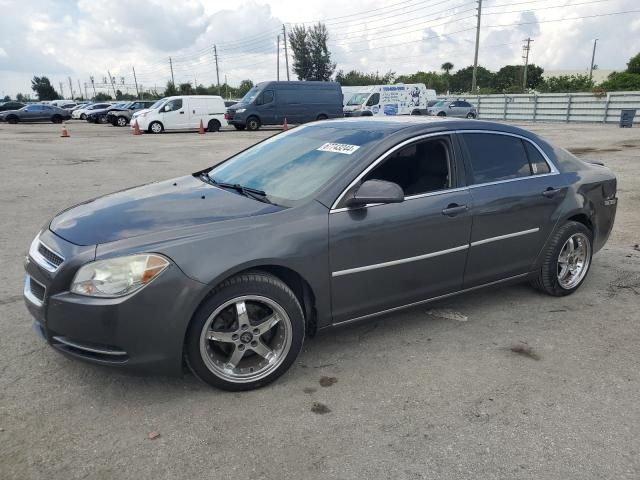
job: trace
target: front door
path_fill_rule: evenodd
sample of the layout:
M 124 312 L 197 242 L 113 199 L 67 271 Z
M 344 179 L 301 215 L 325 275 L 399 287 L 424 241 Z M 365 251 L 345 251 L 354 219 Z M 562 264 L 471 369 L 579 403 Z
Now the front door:
M 473 225 L 467 267 L 465 272 L 464 287 L 468 288 L 490 282 L 525 274 L 530 271 L 535 260 L 557 221 L 556 213 L 567 191 L 564 176 L 555 172 L 534 144 L 528 140 L 517 136 L 495 133 L 460 133 L 469 169 L 472 173 L 470 189 L 473 200 Z
M 162 121 L 164 128 L 169 130 L 176 129 L 184 129 L 188 128 L 189 119 L 189 115 L 185 112 L 186 108 L 183 99 L 179 98 L 178 99 L 174 99 L 166 103 L 162 110 Z
M 260 119 L 263 124 L 270 125 L 279 123 L 276 117 L 276 105 L 275 90 L 264 90 L 256 101 L 257 111 L 259 115 Z M 288 119 L 288 122 L 294 123 L 293 119 Z
M 451 140 L 447 135 L 418 141 L 397 149 L 360 180 L 379 179 L 398 183 L 406 193 L 404 203 L 375 205 L 354 209 L 337 208 L 329 216 L 331 282 L 333 319 L 337 323 L 416 302 L 455 291 L 461 288 L 471 229 L 470 194 L 466 188 L 457 188 L 456 167 Z

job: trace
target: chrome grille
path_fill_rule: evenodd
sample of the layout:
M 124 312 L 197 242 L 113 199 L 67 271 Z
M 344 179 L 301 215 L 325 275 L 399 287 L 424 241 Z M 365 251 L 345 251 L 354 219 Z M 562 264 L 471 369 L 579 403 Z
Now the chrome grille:
M 64 262 L 64 258 L 63 258 L 52 250 L 47 247 L 44 243 L 40 242 L 38 246 L 38 252 L 46 262 L 54 268 L 54 270 L 58 268 Z
M 45 287 L 36 281 L 31 278 L 29 282 L 30 283 L 29 287 L 30 291 L 38 300 L 43 301 L 45 297 L 45 291 L 46 291 Z

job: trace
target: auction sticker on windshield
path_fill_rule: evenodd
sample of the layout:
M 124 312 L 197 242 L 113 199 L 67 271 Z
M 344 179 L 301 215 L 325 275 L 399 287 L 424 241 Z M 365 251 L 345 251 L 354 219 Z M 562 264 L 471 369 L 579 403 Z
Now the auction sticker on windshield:
M 340 153 L 349 155 L 355 152 L 361 146 L 347 144 L 335 143 L 325 143 L 316 150 L 321 151 L 337 153 Z

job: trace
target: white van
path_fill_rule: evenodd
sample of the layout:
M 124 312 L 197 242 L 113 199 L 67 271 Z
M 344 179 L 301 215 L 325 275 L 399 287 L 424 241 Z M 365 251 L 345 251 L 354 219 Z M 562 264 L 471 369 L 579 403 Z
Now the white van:
M 181 130 L 185 131 L 192 130 L 198 130 L 201 120 L 206 131 L 216 132 L 223 126 L 228 126 L 225 117 L 226 108 L 222 97 L 199 95 L 197 96 L 174 96 L 168 97 L 156 107 L 138 115 L 130 121 L 130 126 L 134 129 L 136 120 L 141 131 L 146 131 L 150 133 L 161 133 L 165 131 Z
M 356 86 L 341 86 L 341 88 L 343 95 L 343 107 L 346 106 L 346 105 L 353 95 L 359 92 L 364 88 L 368 88 L 370 87 Z
M 345 117 L 359 116 L 427 115 L 427 102 L 436 99 L 436 92 L 432 89 L 427 89 L 424 84 L 395 84 L 393 85 L 378 85 L 361 87 L 360 91 L 352 95 L 343 110 Z

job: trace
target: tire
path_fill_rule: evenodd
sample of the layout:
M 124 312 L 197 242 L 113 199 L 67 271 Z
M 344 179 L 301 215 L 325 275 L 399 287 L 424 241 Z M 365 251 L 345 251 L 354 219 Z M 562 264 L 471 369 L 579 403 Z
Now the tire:
M 86 120 L 86 116 L 87 117 L 85 113 L 83 113 L 80 115 L 80 119 L 82 120 Z
M 257 131 L 260 127 L 260 121 L 257 117 L 253 116 L 252 116 L 247 119 L 246 124 L 246 129 L 250 131 Z
M 7 122 L 10 124 L 14 124 L 14 125 L 18 123 L 19 121 L 18 117 L 14 116 L 11 116 L 7 118 Z
M 129 123 L 129 122 L 126 117 L 122 116 L 117 116 L 114 122 L 114 126 L 123 127 L 127 126 Z
M 52 123 L 57 124 L 63 123 L 62 122 L 63 120 L 61 116 L 57 115 L 53 115 L 51 119 Z
M 539 268 L 531 277 L 530 282 L 534 288 L 553 296 L 565 296 L 573 293 L 579 288 L 586 278 L 591 264 L 593 248 L 593 235 L 590 229 L 578 222 L 569 221 L 556 230 L 549 241 L 545 251 L 543 251 Z M 582 261 L 573 262 L 568 254 L 570 249 L 568 244 L 570 240 L 574 247 L 572 254 L 578 257 L 583 257 Z M 577 273 L 573 275 L 570 267 L 573 263 Z M 563 260 L 566 260 L 567 270 L 563 270 L 564 266 Z
M 96 118 L 96 123 L 103 124 L 107 124 L 108 122 L 107 116 L 103 115 Z
M 316 120 L 319 121 L 323 121 L 328 119 L 327 115 L 323 114 L 322 114 L 318 115 L 318 116 Z
M 164 127 L 163 126 L 160 122 L 154 121 L 149 126 L 148 130 L 150 133 L 159 134 L 163 132 L 164 131 Z
M 234 125 L 235 129 L 239 131 L 244 131 L 246 127 L 247 126 L 241 125 Z
M 417 116 L 421 115 L 421 112 L 419 110 L 416 110 L 412 111 L 411 115 L 417 115 Z
M 438 112 L 437 116 L 442 117 L 446 117 L 446 113 L 442 111 L 440 112 Z
M 275 380 L 288 370 L 298 356 L 304 342 L 305 322 L 302 309 L 295 295 L 287 285 L 277 278 L 264 272 L 252 271 L 230 278 L 214 289 L 192 318 L 185 339 L 185 361 L 196 376 L 209 385 L 231 391 L 240 391 L 258 388 Z M 245 325 L 237 312 L 246 312 Z M 269 355 L 268 360 L 261 355 Z M 269 321 L 276 318 L 275 323 Z M 208 336 L 218 337 L 213 339 Z
M 471 112 L 466 115 L 467 120 L 468 119 L 475 119 L 475 115 Z
M 207 131 L 210 132 L 217 132 L 221 129 L 221 125 L 219 121 L 214 119 L 215 120 L 211 120 L 208 122 Z

